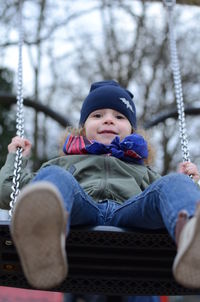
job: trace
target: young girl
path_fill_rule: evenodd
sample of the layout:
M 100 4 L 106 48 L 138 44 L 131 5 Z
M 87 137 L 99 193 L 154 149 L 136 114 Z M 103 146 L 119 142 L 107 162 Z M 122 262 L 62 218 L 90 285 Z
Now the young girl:
M 44 289 L 53 287 L 60 283 L 66 277 L 68 268 L 65 252 L 65 240 L 71 226 L 80 225 L 109 225 L 121 227 L 137 227 L 153 229 L 166 227 L 169 233 L 178 246 L 178 252 L 174 262 L 173 271 L 176 280 L 186 287 L 200 288 L 200 209 L 197 205 L 200 198 L 200 189 L 193 180 L 198 181 L 200 177 L 196 166 L 190 162 L 182 163 L 179 169 L 180 173 L 175 173 L 162 177 L 143 163 L 148 157 L 148 147 L 144 138 L 135 132 L 137 127 L 135 106 L 132 100 L 133 95 L 114 81 L 104 81 L 92 84 L 89 94 L 83 102 L 79 123 L 82 128 L 80 136 L 68 135 L 63 148 L 64 156 L 53 159 L 42 165 L 41 169 L 36 173 L 31 174 L 26 171 L 27 158 L 32 147 L 28 140 L 17 137 L 13 138 L 8 148 L 9 153 L 5 164 L 0 171 L 0 207 L 8 209 L 16 147 L 23 147 L 23 159 L 20 183 L 22 189 L 15 206 L 11 223 L 11 233 L 19 255 L 26 278 L 33 287 Z M 193 179 L 187 175 L 193 175 Z

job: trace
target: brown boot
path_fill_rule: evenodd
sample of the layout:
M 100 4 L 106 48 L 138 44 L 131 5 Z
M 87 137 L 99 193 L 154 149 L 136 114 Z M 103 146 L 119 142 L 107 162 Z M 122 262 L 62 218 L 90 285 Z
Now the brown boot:
M 180 234 L 183 228 L 188 221 L 189 220 L 187 211 L 183 210 L 179 212 L 177 221 L 175 231 L 175 239 L 176 245 L 178 248 L 179 237 L 180 239 Z
M 199 203 L 194 216 L 189 221 L 187 215 L 183 212 L 179 215 L 176 227 L 176 242 L 178 247 L 178 251 L 173 264 L 173 273 L 175 278 L 177 282 L 186 287 L 191 288 L 200 288 L 200 208 Z
M 48 289 L 56 286 L 62 282 L 66 276 L 68 268 L 65 249 L 66 219 L 66 212 L 64 209 L 61 196 L 56 187 L 47 182 L 36 182 L 25 187 L 20 194 L 16 204 L 11 222 L 11 234 L 18 252 L 24 273 L 29 283 L 34 287 L 40 289 Z

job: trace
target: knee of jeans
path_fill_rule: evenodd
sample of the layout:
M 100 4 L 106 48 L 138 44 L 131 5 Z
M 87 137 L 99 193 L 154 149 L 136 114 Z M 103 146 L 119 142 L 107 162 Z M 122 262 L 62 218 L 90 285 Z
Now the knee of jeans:
M 167 175 L 162 177 L 163 178 L 163 182 L 164 181 L 175 183 L 173 182 L 180 183 L 187 182 L 189 181 L 190 183 L 191 179 L 189 176 L 182 173 L 171 173 Z
M 60 167 L 55 165 L 53 165 L 45 167 L 41 169 L 40 170 L 35 178 L 36 180 L 38 175 L 38 178 L 45 177 L 47 178 L 51 176 L 51 175 L 54 176 L 59 177 L 59 176 L 66 179 L 67 177 L 70 180 L 74 179 L 73 175 L 69 172 L 63 168 Z

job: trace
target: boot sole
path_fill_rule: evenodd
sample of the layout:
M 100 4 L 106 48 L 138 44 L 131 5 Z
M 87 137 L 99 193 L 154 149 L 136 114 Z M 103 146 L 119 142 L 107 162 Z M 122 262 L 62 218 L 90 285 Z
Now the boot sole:
M 16 203 L 11 223 L 11 234 L 20 258 L 23 270 L 26 277 L 32 287 L 42 289 L 46 289 L 54 287 L 62 282 L 67 275 L 68 268 L 65 249 L 66 217 L 60 194 L 54 186 L 47 182 L 38 182 L 27 186 L 20 194 Z
M 191 288 L 200 288 L 200 207 L 198 207 L 196 211 L 195 216 L 187 223 L 182 231 L 183 233 L 180 237 L 180 241 L 178 252 L 175 258 L 173 266 L 173 273 L 175 278 L 177 282 L 186 287 Z

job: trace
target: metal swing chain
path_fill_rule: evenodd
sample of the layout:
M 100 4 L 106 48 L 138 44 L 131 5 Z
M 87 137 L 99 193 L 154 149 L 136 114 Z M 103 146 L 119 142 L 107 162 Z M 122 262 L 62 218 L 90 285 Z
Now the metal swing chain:
M 190 161 L 190 158 L 188 145 L 187 132 L 186 127 L 185 116 L 182 87 L 181 75 L 180 70 L 178 57 L 177 50 L 176 41 L 174 33 L 173 18 L 173 9 L 176 3 L 176 0 L 163 0 L 164 3 L 167 9 L 168 15 L 169 37 L 170 49 L 171 63 L 173 75 L 174 84 L 176 99 L 178 115 L 179 125 L 180 138 L 181 142 L 182 156 L 182 160 L 185 161 Z
M 16 123 L 16 135 L 22 137 L 20 138 L 24 138 L 24 122 L 23 101 L 23 79 L 22 58 L 23 36 L 22 12 L 22 4 L 20 0 L 19 7 L 19 42 L 18 49 L 19 47 L 18 64 L 17 77 L 18 75 L 17 84 L 17 102 Z M 11 200 L 10 201 L 10 208 L 9 215 L 11 219 L 13 211 L 13 210 L 17 197 L 19 193 L 19 182 L 21 174 L 22 157 L 22 153 L 23 149 L 19 147 L 18 146 L 16 153 L 12 183 L 12 192 L 10 196 Z

